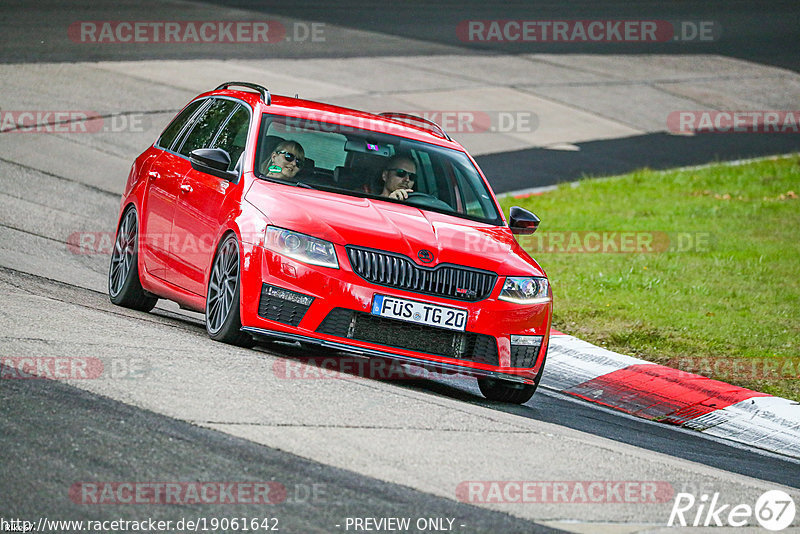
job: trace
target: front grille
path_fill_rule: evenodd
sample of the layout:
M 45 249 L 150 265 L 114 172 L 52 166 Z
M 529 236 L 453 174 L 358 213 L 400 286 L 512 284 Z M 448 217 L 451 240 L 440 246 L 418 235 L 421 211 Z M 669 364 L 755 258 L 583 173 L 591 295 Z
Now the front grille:
M 371 283 L 409 291 L 465 301 L 478 301 L 489 296 L 498 276 L 493 272 L 449 264 L 441 264 L 432 268 L 419 266 L 409 258 L 402 255 L 358 247 L 348 246 L 346 250 L 353 270 L 361 277 Z
M 258 310 L 258 315 L 266 319 L 294 326 L 298 326 L 313 301 L 312 297 L 267 284 L 263 284 Z
M 491 336 L 473 333 L 452 331 L 408 322 L 374 316 L 370 314 L 348 310 L 343 308 L 334 308 L 317 328 L 319 333 L 435 355 L 472 361 L 497 366 L 499 364 L 496 340 Z

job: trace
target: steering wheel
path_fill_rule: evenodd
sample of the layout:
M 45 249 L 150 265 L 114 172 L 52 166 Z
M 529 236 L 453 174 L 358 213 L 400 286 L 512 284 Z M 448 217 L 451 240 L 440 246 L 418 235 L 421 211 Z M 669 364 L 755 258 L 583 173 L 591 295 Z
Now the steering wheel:
M 452 211 L 452 207 L 445 202 L 429 194 L 418 192 L 408 193 L 407 203 L 423 207 L 427 207 L 440 209 L 444 209 Z

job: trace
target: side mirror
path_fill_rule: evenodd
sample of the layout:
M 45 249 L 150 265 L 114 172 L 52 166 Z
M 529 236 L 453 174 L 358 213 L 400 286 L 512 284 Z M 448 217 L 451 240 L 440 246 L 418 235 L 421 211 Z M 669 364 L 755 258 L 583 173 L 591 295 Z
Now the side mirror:
M 513 234 L 524 235 L 532 234 L 537 230 L 540 220 L 536 215 L 529 211 L 520 207 L 514 206 L 510 208 L 510 218 L 509 225 Z
M 238 175 L 236 173 L 228 171 L 231 161 L 230 155 L 224 149 L 218 148 L 208 148 L 204 149 L 197 149 L 188 154 L 192 167 L 196 170 L 228 180 L 235 180 Z

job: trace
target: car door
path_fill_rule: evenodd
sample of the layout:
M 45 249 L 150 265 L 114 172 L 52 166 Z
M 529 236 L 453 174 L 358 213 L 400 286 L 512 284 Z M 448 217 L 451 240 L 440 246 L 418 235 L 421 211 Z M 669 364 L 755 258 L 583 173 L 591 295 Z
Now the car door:
M 199 171 L 190 167 L 181 182 L 172 222 L 172 233 L 177 236 L 177 247 L 171 249 L 171 268 L 168 280 L 178 286 L 198 295 L 205 295 L 205 273 L 213 257 L 214 249 L 222 220 L 226 194 L 231 184 L 229 180 Z M 232 161 L 228 170 L 233 170 L 244 148 L 250 121 L 250 113 L 245 106 L 229 99 L 218 99 L 209 108 L 186 139 L 179 152 L 186 157 L 197 148 L 222 148 L 229 152 Z
M 156 147 L 161 149 L 147 172 L 143 206 L 140 224 L 140 252 L 146 272 L 150 274 L 166 280 L 166 266 L 171 238 L 172 221 L 178 193 L 183 177 L 190 167 L 188 161 L 172 152 L 173 147 L 181 141 L 185 133 L 191 128 L 193 119 L 197 117 L 204 107 L 209 104 L 207 100 L 198 100 L 191 103 L 170 123 L 156 143 Z

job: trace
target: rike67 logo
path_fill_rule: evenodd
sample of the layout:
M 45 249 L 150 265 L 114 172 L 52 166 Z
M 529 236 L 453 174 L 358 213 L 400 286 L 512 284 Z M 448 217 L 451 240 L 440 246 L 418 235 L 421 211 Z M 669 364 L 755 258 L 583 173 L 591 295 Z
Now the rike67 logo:
M 713 495 L 703 494 L 697 499 L 692 493 L 677 493 L 667 526 L 721 527 L 725 526 L 738 527 L 753 525 L 753 518 L 762 528 L 772 531 L 781 531 L 790 526 L 794 520 L 796 512 L 794 500 L 786 492 L 779 490 L 770 490 L 761 495 L 753 506 L 744 503 L 736 504 L 725 503 L 720 500 L 720 493 L 716 491 Z

